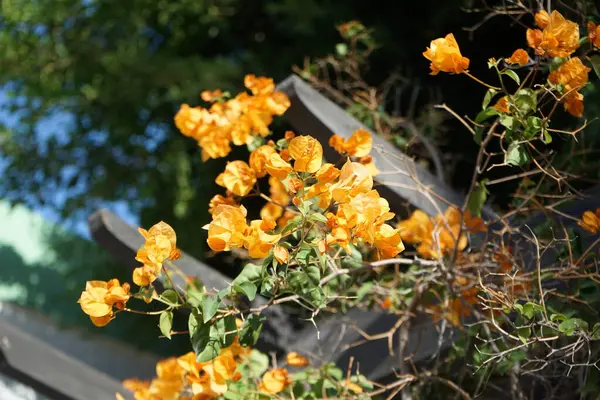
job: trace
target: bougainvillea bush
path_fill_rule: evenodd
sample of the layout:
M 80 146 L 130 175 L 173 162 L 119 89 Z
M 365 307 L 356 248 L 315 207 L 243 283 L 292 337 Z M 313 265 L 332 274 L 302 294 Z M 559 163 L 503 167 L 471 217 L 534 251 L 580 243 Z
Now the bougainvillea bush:
M 208 107 L 182 105 L 173 120 L 183 135 L 197 141 L 204 161 L 228 156 L 234 146 L 247 146 L 249 156 L 230 161 L 215 182 L 224 189 L 210 201 L 211 221 L 206 221 L 207 243 L 213 252 L 228 252 L 247 261 L 241 272 L 219 291 L 202 285 L 202 277 L 188 277 L 176 267 L 180 253 L 175 232 L 165 221 L 139 231 L 146 241 L 135 257 L 141 265 L 133 271 L 132 283 L 88 281 L 78 303 L 96 326 L 104 326 L 125 312 L 143 313 L 156 320 L 165 340 L 176 334 L 190 336 L 190 353 L 159 361 L 153 381 L 126 380 L 123 385 L 138 399 L 355 399 L 407 397 L 432 398 L 490 396 L 512 398 L 595 397 L 599 391 L 600 323 L 597 311 L 600 289 L 597 255 L 600 209 L 585 209 L 575 216 L 561 212 L 561 206 L 581 197 L 579 176 L 568 167 L 588 151 L 576 145 L 593 118 L 584 119 L 586 92 L 595 88 L 589 81 L 593 70 L 599 68 L 600 29 L 589 16 L 567 9 L 576 19 L 568 19 L 558 10 L 527 8 L 520 4 L 491 11 L 533 23 L 523 30 L 523 47 L 487 61 L 496 78 L 488 83 L 470 73 L 471 62 L 452 33 L 433 40 L 422 54 L 433 75 L 452 74 L 455 79 L 472 79 L 481 85 L 482 105 L 472 116 L 461 116 L 445 103 L 437 107 L 462 124 L 461 140 L 474 140 L 479 146 L 470 187 L 462 204 L 446 203 L 434 216 L 415 208 L 401 219 L 378 190 L 374 177 L 388 173 L 373 162 L 374 142 L 370 132 L 361 128 L 346 138 L 334 134 L 323 144 L 308 132 L 286 132 L 279 141 L 270 140 L 272 119 L 284 116 L 291 103 L 285 94 L 278 92 L 272 79 L 248 74 L 244 83 L 248 91 L 235 95 L 217 90 L 201 92 Z M 365 337 L 365 341 L 404 337 L 414 316 L 426 313 L 441 339 L 426 363 L 413 363 L 401 340 L 400 363 L 387 382 L 372 382 L 360 373 L 360 359 L 343 367 L 291 349 L 283 361 L 252 348 L 259 339 L 266 308 L 285 303 L 294 304 L 317 329 L 322 317 L 354 307 L 383 311 L 398 317 L 392 330 Z M 349 66 L 359 47 L 370 49 L 369 31 L 356 20 L 338 28 L 347 42 L 339 45 L 329 64 Z M 484 211 L 496 184 L 511 180 L 519 181 L 512 204 Z M 243 205 L 249 197 L 265 202 L 255 216 Z M 136 311 L 134 301 L 158 304 L 157 311 Z M 485 177 L 490 169 L 506 168 L 505 176 L 494 181 Z M 564 126 L 555 126 L 551 121 L 559 112 L 572 117 Z M 323 159 L 323 146 L 331 146 L 340 156 L 336 159 Z M 262 306 L 251 308 L 244 299 L 254 300 L 258 295 L 269 299 Z M 386 112 L 377 106 L 367 118 L 386 120 Z M 175 331 L 172 324 L 178 319 L 187 319 L 187 330 Z M 453 331 L 450 348 L 441 346 L 447 331 Z M 158 293 L 152 285 L 160 277 L 166 290 Z M 314 84 L 320 81 L 307 69 L 302 75 Z M 173 284 L 172 276 L 181 274 L 185 287 Z M 537 226 L 527 224 L 535 214 L 543 216 Z M 575 144 L 558 148 L 550 146 L 555 141 Z M 431 196 L 428 187 L 417 188 Z

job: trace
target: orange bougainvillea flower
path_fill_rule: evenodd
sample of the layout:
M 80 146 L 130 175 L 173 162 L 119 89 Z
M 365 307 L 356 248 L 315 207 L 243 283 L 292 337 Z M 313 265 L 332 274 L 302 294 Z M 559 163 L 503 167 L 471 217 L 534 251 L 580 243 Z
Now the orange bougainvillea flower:
M 319 183 L 328 183 L 332 182 L 340 176 L 340 170 L 330 163 L 327 163 L 322 165 L 320 169 L 316 173 L 316 177 Z
M 354 197 L 360 193 L 365 193 L 371 190 L 373 186 L 373 179 L 367 168 L 361 164 L 356 162 L 352 162 L 348 159 L 346 163 L 342 167 L 338 181 L 332 187 L 331 193 L 334 200 L 339 203 L 347 202 L 350 198 Z
M 196 140 L 202 149 L 202 159 L 225 157 L 231 150 L 231 142 L 238 146 L 250 143 L 255 135 L 266 136 L 270 133 L 268 127 L 271 123 L 274 115 L 282 115 L 290 106 L 289 98 L 283 93 L 274 91 L 275 86 L 272 79 L 247 75 L 244 82 L 247 88 L 251 90 L 252 96 L 246 92 L 241 93 L 229 100 L 215 102 L 207 109 L 200 107 L 191 107 L 186 104 L 182 105 L 175 117 L 175 123 L 177 127 L 183 134 Z M 221 91 L 207 92 L 202 93 L 202 98 L 207 101 L 223 100 Z
M 349 390 L 356 394 L 360 394 L 363 393 L 363 388 L 357 384 L 350 381 L 351 380 L 346 380 L 343 382 L 343 386 L 347 388 Z
M 159 361 L 156 366 L 157 377 L 150 381 L 141 381 L 137 379 L 128 379 L 123 382 L 123 386 L 134 393 L 135 400 L 153 400 L 157 399 L 164 400 L 180 400 L 183 389 L 185 371 L 179 367 L 176 357 L 172 357 Z
M 233 248 L 238 248 L 243 246 L 245 238 L 244 234 L 248 227 L 246 223 L 246 217 L 247 213 L 246 209 L 242 206 L 237 207 L 228 205 L 218 205 L 213 214 L 213 218 L 212 222 L 204 227 L 208 232 L 208 237 L 207 242 L 210 248 L 215 251 L 227 251 Z
M 270 155 L 268 160 L 265 166 L 266 171 L 272 176 L 277 178 L 281 180 L 285 179 L 289 173 L 293 171 L 292 166 L 282 158 L 280 154 L 275 153 Z
M 600 26 L 598 26 L 593 22 L 589 21 L 587 25 L 588 35 L 588 37 L 593 46 L 600 48 Z
M 545 29 L 550 22 L 551 17 L 550 16 L 546 10 L 542 10 L 535 14 L 535 22 L 538 27 L 542 29 Z
M 583 101 L 584 97 L 581 93 L 577 92 L 572 92 L 566 96 L 564 100 L 564 108 L 567 112 L 575 117 L 579 118 L 583 117 L 584 109 L 584 103 Z
M 266 165 L 271 155 L 276 153 L 276 150 L 272 147 L 267 145 L 263 145 L 251 152 L 249 159 L 249 165 L 253 170 L 257 178 L 261 178 L 267 175 Z
M 294 170 L 300 172 L 305 172 L 314 173 L 318 171 L 322 164 L 323 153 L 323 149 L 320 143 L 315 139 L 309 136 L 295 136 L 289 143 L 288 149 L 290 155 L 295 161 L 294 166 Z
M 405 249 L 404 245 L 398 232 L 398 230 L 387 224 L 382 224 L 377 231 L 373 245 L 377 248 L 380 259 L 386 259 L 394 257 Z
M 431 61 L 430 70 L 431 68 L 431 75 L 437 75 L 440 71 L 445 72 L 458 74 L 464 72 L 468 69 L 470 61 L 468 58 L 462 56 L 458 45 L 452 33 L 450 33 L 444 38 L 439 38 L 432 41 L 430 45 L 423 54 L 425 58 Z
M 85 291 L 82 292 L 78 301 L 83 312 L 89 316 L 95 326 L 104 326 L 110 322 L 114 317 L 114 309 L 119 310 L 124 309 L 126 303 L 130 297 L 130 286 L 127 282 L 121 285 L 117 279 L 113 279 L 107 282 L 101 281 L 87 281 Z
M 260 385 L 260 390 L 267 393 L 272 394 L 276 394 L 282 392 L 292 381 L 289 379 L 287 370 L 282 368 L 278 368 L 267 371 L 263 376 Z
M 250 223 L 250 227 L 246 230 L 245 235 L 244 246 L 249 252 L 250 257 L 257 258 L 263 258 L 267 256 L 276 243 L 278 243 L 281 238 L 281 234 L 268 234 L 261 228 L 262 222 L 261 220 L 255 220 Z
M 237 160 L 228 163 L 224 171 L 216 180 L 217 184 L 225 187 L 233 193 L 239 196 L 245 196 L 252 190 L 257 180 L 254 170 L 246 163 L 243 161 Z
M 309 365 L 309 363 L 308 359 L 300 355 L 299 353 L 295 352 L 291 352 L 287 354 L 286 359 L 287 364 L 294 367 L 304 367 Z
M 135 269 L 133 275 L 133 280 L 136 285 L 141 286 L 147 286 L 156 280 L 161 271 L 163 263 L 167 260 L 173 260 L 178 259 L 180 255 L 180 251 L 176 246 L 176 236 L 175 232 L 171 226 L 162 221 L 153 226 L 147 232 L 145 229 L 139 228 L 138 230 L 145 240 L 144 246 L 138 250 L 136 257 L 137 261 L 141 262 L 144 265 Z
M 527 52 L 523 49 L 518 49 L 513 52 L 513 53 L 510 58 L 506 59 L 506 62 L 510 64 L 517 64 L 521 66 L 527 65 L 529 61 L 529 57 Z
M 506 96 L 502 96 L 496 103 L 492 108 L 500 112 L 508 114 L 510 111 L 508 97 Z
M 588 76 L 591 69 L 584 65 L 580 58 L 574 57 L 565 62 L 556 70 L 551 73 L 548 78 L 550 82 L 556 85 L 561 84 L 566 95 L 563 103 L 565 110 L 575 117 L 582 117 L 584 109 L 583 96 L 579 91 L 582 87 L 586 85 L 588 81 Z
M 557 69 L 549 74 L 548 80 L 554 84 L 560 84 L 564 87 L 564 91 L 566 92 L 580 89 L 588 83 L 588 75 L 591 69 L 584 65 L 579 57 L 574 57 L 564 62 L 558 69 Z
M 218 194 L 214 196 L 213 197 L 209 203 L 209 212 L 212 216 L 217 206 L 224 204 L 236 206 L 237 204 L 234 198 L 231 196 L 224 197 L 224 196 Z
M 212 102 L 217 100 L 223 96 L 223 94 L 222 90 L 218 89 L 217 89 L 213 91 L 207 90 L 202 92 L 201 95 L 201 99 L 204 101 L 208 102 Z
M 559 12 L 555 10 L 548 17 L 545 11 L 540 12 L 536 17 L 536 23 L 544 30 L 534 29 L 528 29 L 526 35 L 529 46 L 535 49 L 536 54 L 541 55 L 547 55 L 551 57 L 569 57 L 579 46 L 579 28 L 577 24 L 564 18 Z
M 274 250 L 274 258 L 281 264 L 287 264 L 289 258 L 289 254 L 288 250 L 284 247 L 280 246 L 276 246 Z
M 596 234 L 600 229 L 600 207 L 595 212 L 591 211 L 585 211 L 583 215 L 582 214 L 582 219 L 578 221 L 578 225 L 584 229 L 592 233 Z
M 366 130 L 361 128 L 353 132 L 350 138 L 347 140 L 338 135 L 333 135 L 329 140 L 329 145 L 341 154 L 353 157 L 365 157 L 371 152 L 373 143 L 371 134 Z

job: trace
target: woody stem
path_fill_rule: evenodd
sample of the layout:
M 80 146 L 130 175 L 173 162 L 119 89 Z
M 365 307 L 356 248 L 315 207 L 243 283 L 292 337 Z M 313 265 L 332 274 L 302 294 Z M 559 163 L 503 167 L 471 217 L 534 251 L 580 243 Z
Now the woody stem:
M 492 86 L 482 81 L 469 73 L 470 72 L 464 71 L 463 74 L 464 74 L 472 79 L 477 82 L 485 86 L 485 87 L 499 91 L 501 90 L 501 88 Z

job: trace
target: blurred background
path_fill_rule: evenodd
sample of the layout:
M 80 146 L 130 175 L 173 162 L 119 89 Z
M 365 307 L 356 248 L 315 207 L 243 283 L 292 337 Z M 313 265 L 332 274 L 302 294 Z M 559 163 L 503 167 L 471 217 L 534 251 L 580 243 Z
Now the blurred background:
M 408 115 L 437 146 L 446 166 L 445 179 L 461 191 L 468 183 L 476 144 L 448 117 L 430 106 L 434 103 L 448 102 L 460 115 L 479 109 L 484 92 L 468 78 L 443 75 L 430 78 L 428 63 L 421 55 L 432 39 L 454 32 L 475 76 L 488 79 L 487 59 L 492 56 L 509 56 L 515 48 L 526 46 L 524 25 L 531 26 L 531 15 L 517 21 L 509 16 L 489 16 L 486 8 L 495 2 L 448 0 L 395 1 L 272 0 L 0 0 L 0 300 L 16 302 L 52 318 L 59 325 L 78 329 L 85 334 L 105 335 L 157 353 L 174 354 L 187 350 L 185 340 L 173 345 L 159 338 L 155 320 L 128 315 L 101 329 L 94 328 L 76 302 L 86 279 L 130 278 L 130 272 L 90 240 L 85 218 L 99 207 L 109 208 L 133 225 L 147 227 L 163 219 L 175 228 L 180 248 L 218 269 L 231 273 L 217 257 L 206 261 L 206 235 L 200 228 L 209 221 L 208 200 L 216 193 L 223 193 L 213 182 L 226 160 L 202 161 L 195 142 L 179 134 L 172 119 L 181 104 L 200 105 L 200 91 L 219 88 L 236 93 L 242 90 L 243 76 L 249 73 L 268 76 L 280 81 L 292 73 L 292 67 L 343 52 L 338 25 L 356 19 L 370 30 L 375 45 L 362 69 L 366 83 L 379 88 L 395 75 L 395 102 L 380 105 Z M 409 150 L 412 144 L 399 130 L 399 146 Z M 597 94 L 591 93 L 586 105 L 597 108 Z M 246 149 L 237 149 L 229 158 L 245 157 Z M 283 133 L 285 117 L 272 127 Z M 141 336 L 139 326 L 148 326 Z M 596 137 L 588 132 L 585 141 Z

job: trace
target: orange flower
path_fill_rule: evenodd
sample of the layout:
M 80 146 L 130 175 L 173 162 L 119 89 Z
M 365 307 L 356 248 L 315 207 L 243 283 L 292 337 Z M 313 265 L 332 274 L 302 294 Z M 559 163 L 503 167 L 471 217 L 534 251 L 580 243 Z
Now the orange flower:
M 318 171 L 322 163 L 323 153 L 323 149 L 320 143 L 312 137 L 308 136 L 296 136 L 289 143 L 288 149 L 291 157 L 295 160 L 294 169 L 299 172 L 307 172 L 314 173 Z
M 595 47 L 600 48 L 600 26 L 598 26 L 593 22 L 589 21 L 587 25 L 588 33 L 588 37 L 590 41 Z
M 576 117 L 579 118 L 583 117 L 584 110 L 583 95 L 578 92 L 571 92 L 564 100 L 564 107 L 567 112 Z
M 580 221 L 578 221 L 578 225 L 584 229 L 594 234 L 598 233 L 600 229 L 600 207 L 595 212 L 589 211 L 585 211 Z
M 267 256 L 275 244 L 279 242 L 281 235 L 279 234 L 272 235 L 267 233 L 261 228 L 262 222 L 261 220 L 255 220 L 250 222 L 250 227 L 246 231 L 244 246 L 249 252 L 250 257 L 257 258 L 263 258 Z
M 217 206 L 220 205 L 225 204 L 234 206 L 237 205 L 234 198 L 230 196 L 225 197 L 221 195 L 217 194 L 218 195 L 213 196 L 209 203 L 209 213 L 212 215 Z
M 373 245 L 377 248 L 380 259 L 385 259 L 394 257 L 405 249 L 397 229 L 392 228 L 389 224 L 382 224 L 377 231 Z
M 577 91 L 588 83 L 588 75 L 591 69 L 585 66 L 578 57 L 573 57 L 565 62 L 556 70 L 551 73 L 548 78 L 550 82 L 556 85 L 561 84 L 566 94 L 563 105 L 566 111 L 576 117 L 582 117 L 584 109 L 583 95 Z
M 518 49 L 513 52 L 513 53 L 510 58 L 506 59 L 506 62 L 510 64 L 518 64 L 521 66 L 527 65 L 529 61 L 529 57 L 527 52 L 523 49 Z
M 261 178 L 267 175 L 266 165 L 271 155 L 276 153 L 275 149 L 267 145 L 263 145 L 251 152 L 249 159 L 249 165 L 253 170 L 257 178 Z
M 246 218 L 247 210 L 242 206 L 236 207 L 228 205 L 218 205 L 213 214 L 213 218 L 212 222 L 204 227 L 208 232 L 208 237 L 207 242 L 210 248 L 215 251 L 227 251 L 233 248 L 238 248 L 243 246 L 245 238 L 244 233 L 248 227 L 246 223 Z
M 265 166 L 266 171 L 272 176 L 277 178 L 281 180 L 285 179 L 289 173 L 293 170 L 292 166 L 282 158 L 280 154 L 275 153 L 270 155 L 268 160 Z
M 510 113 L 509 103 L 508 98 L 507 96 L 503 96 L 503 97 L 499 99 L 495 105 L 494 104 L 493 109 L 506 114 Z
M 273 79 L 269 78 L 261 77 L 257 77 L 252 74 L 247 74 L 244 79 L 244 85 L 255 95 L 267 95 L 272 93 L 275 89 L 275 85 Z
M 211 91 L 207 90 L 202 92 L 201 95 L 201 99 L 204 101 L 208 102 L 212 102 L 217 100 L 223 96 L 223 91 L 219 89 L 215 89 L 217 90 Z
M 267 371 L 263 376 L 262 380 L 260 384 L 260 390 L 267 393 L 272 394 L 276 394 L 282 392 L 291 382 L 288 376 L 287 370 L 280 368 Z
M 354 157 L 364 157 L 368 155 L 372 148 L 372 138 L 369 132 L 361 128 L 353 132 L 350 138 L 347 140 L 338 135 L 332 135 L 329 140 L 329 145 L 335 149 L 338 153 Z
M 464 222 L 466 226 L 468 231 L 472 233 L 477 232 L 486 232 L 487 228 L 482 218 L 480 217 L 473 217 L 470 211 L 466 210 L 464 217 Z
M 450 33 L 444 38 L 439 38 L 432 41 L 430 45 L 423 54 L 425 58 L 431 61 L 430 70 L 431 68 L 431 75 L 437 75 L 440 71 L 445 72 L 458 74 L 464 72 L 468 69 L 470 61 L 468 58 L 462 56 L 458 45 L 452 33 Z
M 278 228 L 282 229 L 286 226 L 289 221 L 295 218 L 296 214 L 288 210 L 285 210 L 282 216 L 277 220 L 277 224 Z
M 579 28 L 577 24 L 564 18 L 559 12 L 555 10 L 551 14 L 548 19 L 546 12 L 541 12 L 536 15 L 536 22 L 540 27 L 543 26 L 543 31 L 528 29 L 526 35 L 529 46 L 535 49 L 537 55 L 547 55 L 551 57 L 569 57 L 579 46 Z
M 244 92 L 226 101 L 215 102 L 215 100 L 222 99 L 222 94 L 219 90 L 212 92 L 202 92 L 202 99 L 214 102 L 208 109 L 197 107 L 191 108 L 186 104 L 182 105 L 175 117 L 175 123 L 177 127 L 183 134 L 196 140 L 202 149 L 202 159 L 225 157 L 231 150 L 231 142 L 238 146 L 250 143 L 255 135 L 267 136 L 270 132 L 268 127 L 271 123 L 274 115 L 282 115 L 290 105 L 289 98 L 283 93 L 274 91 L 273 79 L 248 75 L 244 78 L 246 87 L 252 91 L 253 95 Z
M 144 246 L 138 250 L 136 257 L 137 261 L 141 262 L 144 265 L 135 269 L 133 275 L 133 280 L 136 285 L 141 286 L 146 286 L 152 283 L 160 273 L 164 262 L 168 259 L 173 260 L 179 258 L 180 252 L 176 246 L 176 235 L 171 226 L 162 221 L 153 226 L 147 232 L 145 229 L 139 228 L 138 230 L 145 240 Z
M 287 142 L 291 141 L 295 136 L 296 136 L 294 132 L 290 131 L 286 131 L 284 137 Z
M 535 22 L 538 27 L 542 29 L 545 29 L 550 22 L 550 16 L 546 10 L 542 10 L 535 14 Z
M 345 152 L 344 146 L 345 142 L 345 139 L 339 135 L 335 134 L 330 137 L 330 138 L 328 142 L 329 146 L 333 148 L 339 153 L 342 154 Z
M 388 297 L 386 297 L 383 302 L 381 302 L 380 306 L 382 309 L 386 309 L 390 308 L 393 304 L 392 300 Z
M 280 246 L 276 246 L 274 250 L 274 257 L 277 261 L 278 263 L 283 264 L 287 264 L 289 258 L 289 254 L 288 250 L 284 247 Z
M 82 292 L 78 301 L 83 312 L 89 316 L 95 326 L 104 326 L 110 322 L 114 317 L 113 307 L 121 311 L 130 297 L 130 287 L 128 283 L 124 283 L 122 287 L 117 279 L 113 279 L 107 282 L 101 281 L 87 281 L 85 291 Z
M 249 167 L 244 161 L 237 160 L 228 163 L 223 173 L 217 179 L 217 183 L 222 185 L 235 194 L 239 196 L 245 196 L 252 190 L 257 180 L 254 170 Z
M 367 168 L 361 164 L 356 162 L 351 162 L 349 159 L 343 166 L 341 170 L 338 182 L 332 186 L 332 198 L 339 203 L 347 202 L 352 197 L 354 197 L 360 193 L 365 193 L 371 190 L 373 185 L 373 179 Z
M 338 178 L 340 174 L 340 170 L 336 168 L 333 164 L 327 163 L 322 165 L 320 169 L 316 173 L 316 177 L 319 183 L 328 183 L 333 181 Z
M 291 193 L 295 194 L 299 191 L 304 187 L 304 185 L 303 181 L 297 178 L 296 178 L 291 177 L 288 181 L 288 191 Z
M 564 62 L 558 69 L 550 73 L 548 78 L 550 82 L 556 85 L 559 84 L 563 85 L 565 93 L 567 92 L 580 89 L 588 83 L 588 74 L 592 70 L 584 65 L 580 58 L 574 57 Z
M 299 353 L 295 352 L 291 352 L 287 354 L 286 359 L 287 364 L 294 367 L 304 367 L 309 365 L 308 359 L 300 355 Z
M 415 210 L 411 215 L 409 219 L 400 221 L 397 226 L 402 240 L 408 243 L 413 244 L 421 242 L 430 236 L 433 229 L 433 223 L 429 215 L 420 210 Z
M 283 215 L 284 209 L 284 208 L 276 204 L 269 202 L 268 203 L 264 205 L 260 211 L 260 217 L 264 219 L 277 220 Z

